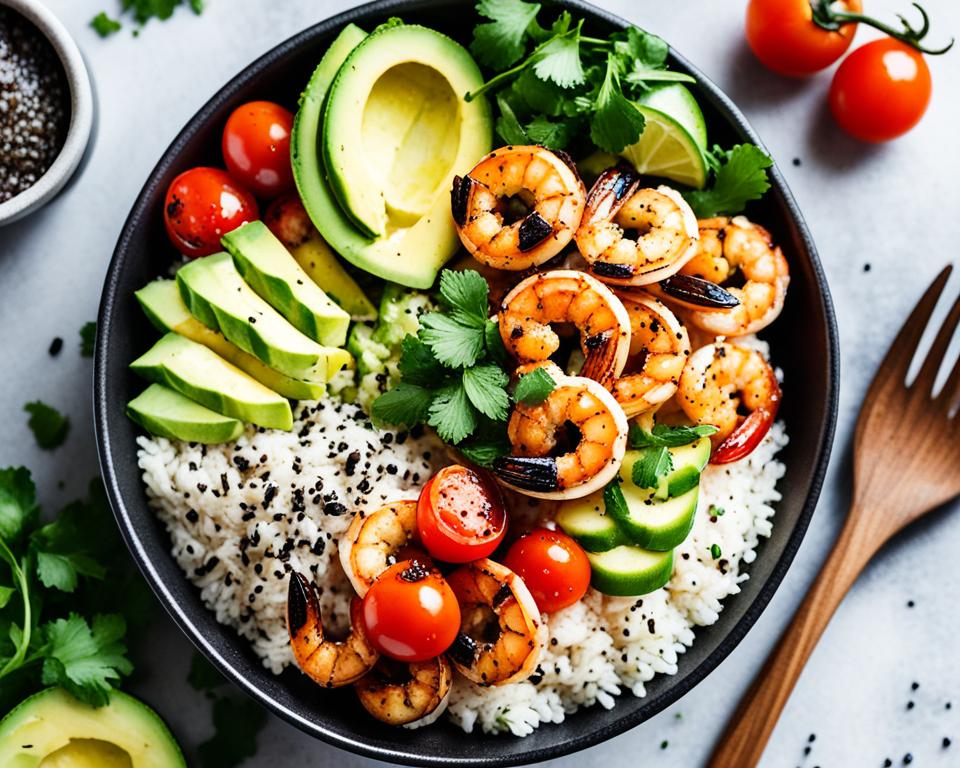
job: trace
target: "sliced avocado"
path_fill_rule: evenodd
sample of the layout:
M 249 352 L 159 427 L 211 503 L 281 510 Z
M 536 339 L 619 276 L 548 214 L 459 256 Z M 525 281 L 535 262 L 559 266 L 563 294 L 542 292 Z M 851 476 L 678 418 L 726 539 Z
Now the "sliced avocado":
M 450 214 L 448 193 L 453 175 L 466 172 L 491 148 L 492 130 L 489 105 L 482 97 L 466 103 L 461 95 L 482 85 L 483 77 L 465 49 L 436 32 L 413 26 L 389 27 L 368 36 L 354 25 L 347 25 L 324 55 L 303 95 L 294 125 L 291 148 L 294 176 L 304 205 L 319 232 L 336 252 L 356 266 L 382 278 L 413 288 L 430 288 L 440 268 L 460 247 Z M 322 110 L 335 76 L 338 80 L 324 116 L 325 131 L 331 129 L 338 138 L 331 143 L 325 133 L 339 192 L 355 191 L 368 182 L 373 184 L 374 202 L 380 199 L 386 222 L 375 221 L 368 229 L 377 231 L 373 238 L 361 231 L 339 205 L 318 150 Z M 405 82 L 403 94 L 418 88 L 427 102 L 434 84 L 443 81 L 441 104 L 447 104 L 448 90 L 456 96 L 457 110 L 437 126 L 434 109 L 411 109 L 409 102 L 398 99 L 400 83 Z M 453 159 L 442 173 L 437 164 L 426 163 L 424 175 L 414 168 L 424 159 L 424 136 L 436 136 L 450 126 L 454 127 L 429 154 Z M 389 152 L 389 159 L 381 168 L 372 167 Z M 357 53 L 348 66 L 342 66 L 355 48 Z M 382 143 L 383 134 L 392 134 L 390 142 Z
M 186 763 L 177 743 L 160 717 L 145 704 L 119 691 L 111 691 L 108 705 L 98 708 L 93 708 L 75 699 L 60 688 L 49 688 L 28 698 L 8 713 L 0 723 L 0 766 L 7 768 L 186 768 Z
M 255 357 L 230 342 L 220 333 L 209 328 L 192 316 L 183 301 L 175 280 L 155 280 L 135 293 L 144 312 L 156 328 L 164 332 L 172 331 L 191 340 L 204 345 L 264 385 L 287 398 L 297 400 L 318 400 L 326 394 L 325 381 L 307 381 L 290 377 L 271 368 Z
M 171 389 L 159 384 L 153 384 L 127 405 L 127 415 L 147 430 L 150 434 L 171 439 L 208 444 L 215 444 L 236 440 L 243 432 L 244 426 L 241 421 L 215 412 Z
M 288 401 L 244 373 L 204 346 L 173 333 L 167 333 L 146 353 L 132 363 L 130 367 L 134 372 L 155 383 L 164 384 L 194 401 L 216 412 L 265 427 L 289 430 L 293 427 L 292 412 Z
M 349 361 L 349 353 L 339 348 L 321 346 L 292 326 L 244 282 L 228 253 L 220 253 L 196 260 L 182 267 L 176 277 L 181 296 L 192 314 L 205 325 L 221 332 L 228 340 L 268 365 L 290 376 L 312 381 L 327 380 Z
M 336 256 L 324 240 L 318 236 L 313 236 L 292 250 L 293 258 L 314 282 L 355 321 L 371 321 L 377 318 L 377 309 L 356 282 L 339 262 Z
M 338 347 L 345 343 L 350 320 L 350 315 L 334 303 L 297 263 L 283 244 L 260 220 L 250 222 L 226 234 L 220 242 L 231 255 L 240 274 L 251 288 L 286 318 L 293 326 L 318 343 Z

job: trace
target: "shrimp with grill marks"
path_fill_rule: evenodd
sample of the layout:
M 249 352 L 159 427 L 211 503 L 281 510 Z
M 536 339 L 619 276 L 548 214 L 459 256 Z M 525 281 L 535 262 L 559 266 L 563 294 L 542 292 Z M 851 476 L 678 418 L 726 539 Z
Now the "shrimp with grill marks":
M 425 661 L 405 663 L 383 657 L 371 671 L 353 685 L 363 707 L 375 718 L 388 724 L 414 729 L 430 725 L 438 719 L 446 709 L 453 682 L 452 666 L 446 657 L 442 655 Z
M 398 556 L 404 548 L 417 538 L 417 500 L 404 500 L 390 503 L 369 514 L 356 513 L 349 528 L 339 541 L 339 553 L 342 566 L 351 583 L 359 595 L 363 597 L 380 574 L 403 557 Z

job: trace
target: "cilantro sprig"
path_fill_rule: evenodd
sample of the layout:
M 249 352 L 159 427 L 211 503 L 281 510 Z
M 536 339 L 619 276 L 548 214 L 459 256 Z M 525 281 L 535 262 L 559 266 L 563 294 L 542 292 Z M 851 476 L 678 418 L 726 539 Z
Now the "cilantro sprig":
M 760 199 L 770 187 L 766 169 L 772 166 L 773 160 L 754 144 L 740 144 L 727 151 L 715 146 L 706 157 L 713 173 L 713 183 L 705 189 L 685 191 L 683 195 L 698 218 L 707 218 L 721 214 L 736 214 L 743 211 L 748 201 Z
M 677 447 L 689 444 L 703 437 L 708 437 L 718 432 L 717 427 L 710 425 L 682 426 L 672 426 L 664 424 L 655 424 L 651 431 L 644 430 L 638 423 L 633 423 L 630 427 L 628 438 L 631 448 L 644 448 Z

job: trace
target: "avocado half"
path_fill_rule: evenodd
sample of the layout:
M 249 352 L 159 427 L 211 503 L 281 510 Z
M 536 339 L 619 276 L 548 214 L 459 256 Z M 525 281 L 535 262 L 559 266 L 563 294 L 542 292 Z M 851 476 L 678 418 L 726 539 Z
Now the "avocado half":
M 62 689 L 50 688 L 28 698 L 8 713 L 0 723 L 0 766 L 7 768 L 35 768 L 41 764 L 77 768 L 186 768 L 186 763 L 177 743 L 162 720 L 151 708 L 134 698 L 118 691 L 111 691 L 109 705 L 93 708 L 75 699 Z
M 346 26 L 322 58 L 302 96 L 293 131 L 291 150 L 294 175 L 304 205 L 319 232 L 334 250 L 356 266 L 382 278 L 413 288 L 430 288 L 443 264 L 458 250 L 459 242 L 449 210 L 449 189 L 454 175 L 465 173 L 491 149 L 492 125 L 489 105 L 483 97 L 468 102 L 462 97 L 483 84 L 483 77 L 467 50 L 439 32 L 415 25 L 386 26 L 369 35 L 353 24 Z

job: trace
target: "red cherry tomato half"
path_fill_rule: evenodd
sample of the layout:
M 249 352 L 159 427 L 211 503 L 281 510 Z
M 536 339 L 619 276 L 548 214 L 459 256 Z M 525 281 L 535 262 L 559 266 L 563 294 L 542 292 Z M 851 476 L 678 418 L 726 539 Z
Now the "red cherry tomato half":
M 293 124 L 293 116 L 291 112 L 279 105 L 268 101 L 253 101 L 240 106 L 229 117 L 224 129 L 222 141 L 223 156 L 228 170 L 261 197 L 273 197 L 292 189 L 294 184 L 290 156 L 290 136 Z
M 184 172 L 174 179 L 167 191 L 164 207 L 164 221 L 169 238 L 176 248 L 189 257 L 194 258 L 211 254 L 221 250 L 220 240 L 222 236 L 245 223 L 259 218 L 259 210 L 255 198 L 223 170 L 206 167 L 197 167 Z
M 263 221 L 270 230 L 287 248 L 291 250 L 297 247 L 313 236 L 318 234 L 297 193 L 293 192 L 278 198 L 269 205 L 263 217 Z
M 507 567 L 522 578 L 541 611 L 549 613 L 560 610 L 579 601 L 586 592 L 590 582 L 591 572 L 590 564 L 582 548 L 571 538 L 564 533 L 543 528 L 537 528 L 518 539 L 510 548 L 504 562 Z
M 507 526 L 507 517 L 504 503 L 497 484 L 487 473 L 454 464 L 442 469 L 426 483 L 419 498 L 417 520 L 421 541 L 431 555 L 442 562 L 463 563 L 486 557 L 494 551 L 503 539 Z
M 830 66 L 844 54 L 852 42 L 856 29 L 856 24 L 843 25 L 838 31 L 827 31 L 814 22 L 810 0 L 750 0 L 747 8 L 746 29 L 747 40 L 755 55 L 766 67 L 779 74 L 796 77 L 806 76 Z M 847 0 L 845 11 L 858 13 L 862 11 L 861 0 Z
M 364 626 L 373 645 L 383 654 L 401 661 L 421 661 L 433 658 L 446 651 L 453 642 L 460 629 L 460 608 L 453 591 L 437 569 L 421 561 L 407 560 L 395 564 L 380 575 L 364 597 L 362 611 Z
M 835 119 L 846 132 L 856 138 L 870 142 L 884 142 L 895 138 L 907 132 L 921 120 L 930 101 L 932 90 L 931 74 L 923 55 L 913 47 L 891 38 L 883 38 L 860 47 L 848 56 L 837 70 L 831 85 L 829 101 Z

